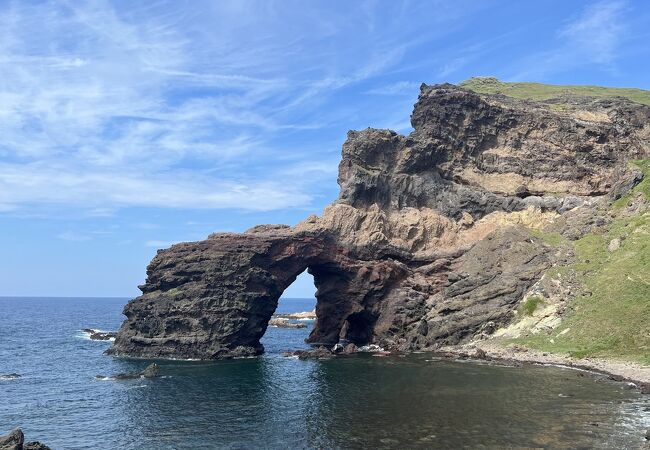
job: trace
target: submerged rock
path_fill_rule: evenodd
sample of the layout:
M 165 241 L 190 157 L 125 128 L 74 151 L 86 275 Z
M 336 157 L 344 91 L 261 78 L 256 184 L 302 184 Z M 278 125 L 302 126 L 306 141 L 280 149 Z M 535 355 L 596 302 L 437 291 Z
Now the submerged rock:
M 154 378 L 160 376 L 160 368 L 156 363 L 152 363 L 143 370 L 144 371 L 129 373 L 119 373 L 113 376 L 109 376 L 99 375 L 96 376 L 97 379 L 104 379 L 125 380 L 143 378 Z
M 0 380 L 13 380 L 18 379 L 22 377 L 23 376 L 17 373 L 9 373 L 11 374 L 6 374 L 0 375 Z
M 124 309 L 125 318 L 109 354 L 150 358 L 162 357 L 211 359 L 258 355 L 264 351 L 260 342 L 284 290 L 306 269 L 313 275 L 317 290 L 316 320 L 307 342 L 331 347 L 343 339 L 358 345 L 377 344 L 386 349 L 404 351 L 467 343 L 487 336 L 512 320 L 522 298 L 546 270 L 567 256 L 528 230 L 548 227 L 571 240 L 608 223 L 601 206 L 625 193 L 643 177 L 628 161 L 648 156 L 650 107 L 619 98 L 564 97 L 549 103 L 519 100 L 498 95 L 483 95 L 449 84 L 422 86 L 410 121 L 415 131 L 406 136 L 380 129 L 350 131 L 343 146 L 338 178 L 340 197 L 325 209 L 321 217 L 311 216 L 292 228 L 285 225 L 260 225 L 242 233 L 217 233 L 200 242 L 178 244 L 158 252 L 149 265 L 141 296 L 129 302 Z
M 289 351 L 282 354 L 286 357 L 297 357 L 302 360 L 311 359 L 328 359 L 333 357 L 333 353 L 325 347 L 318 347 L 313 349 Z

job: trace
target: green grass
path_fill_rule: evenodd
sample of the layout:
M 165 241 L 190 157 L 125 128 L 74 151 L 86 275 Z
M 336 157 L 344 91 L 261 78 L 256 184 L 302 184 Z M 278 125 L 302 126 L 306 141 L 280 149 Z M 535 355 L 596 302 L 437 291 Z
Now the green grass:
M 615 221 L 604 235 L 590 234 L 575 242 L 577 261 L 572 267 L 577 272 L 585 287 L 584 292 L 575 299 L 561 325 L 549 334 L 541 334 L 516 341 L 543 351 L 565 353 L 578 357 L 592 356 L 627 359 L 650 363 L 650 212 L 640 216 Z M 621 247 L 612 253 L 607 250 L 608 243 L 614 238 L 624 238 Z
M 564 271 L 575 271 L 584 286 L 584 291 L 575 299 L 560 326 L 548 334 L 542 333 L 512 341 L 545 351 L 568 354 L 578 358 L 594 356 L 630 360 L 650 364 L 650 211 L 630 217 L 615 219 L 602 234 L 590 233 L 574 243 L 576 262 L 569 266 L 560 266 L 552 268 L 547 275 L 551 277 Z M 650 200 L 650 159 L 634 162 L 644 173 L 645 179 L 632 190 L 631 194 L 618 201 L 627 202 L 632 194 L 641 192 Z M 608 249 L 609 242 L 616 238 L 621 240 L 621 247 L 611 253 Z M 548 234 L 532 231 L 535 236 L 548 239 Z
M 543 303 L 543 299 L 538 296 L 531 296 L 523 302 L 519 309 L 519 313 L 523 316 L 532 316 L 539 305 L 539 304 Z
M 530 229 L 529 231 L 531 236 L 536 237 L 540 239 L 546 243 L 553 246 L 558 246 L 562 244 L 567 242 L 567 239 L 557 232 L 546 232 L 536 229 Z
M 608 97 L 617 96 L 624 97 L 635 102 L 650 106 L 650 91 L 633 88 L 618 88 L 591 86 L 551 85 L 538 83 L 524 82 L 502 82 L 495 78 L 491 77 L 474 77 L 460 83 L 460 86 L 474 91 L 479 93 L 490 94 L 501 94 L 515 98 L 542 101 L 550 99 L 567 94 L 580 96 L 601 97 Z

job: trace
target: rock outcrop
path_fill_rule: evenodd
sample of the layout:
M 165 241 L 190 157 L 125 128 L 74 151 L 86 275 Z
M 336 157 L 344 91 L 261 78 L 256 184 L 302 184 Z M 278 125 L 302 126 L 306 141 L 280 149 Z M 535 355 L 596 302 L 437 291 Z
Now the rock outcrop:
M 109 353 L 117 355 L 209 359 L 258 355 L 263 351 L 260 341 L 282 293 L 304 269 L 310 270 L 317 288 L 316 322 L 308 341 L 316 345 L 332 346 L 341 340 L 357 345 L 376 344 L 391 350 L 425 349 L 463 342 L 492 331 L 510 320 L 523 294 L 562 256 L 529 230 L 552 227 L 572 239 L 598 225 L 593 217 L 600 205 L 620 196 L 641 180 L 641 172 L 627 163 L 650 154 L 650 108 L 622 98 L 605 99 L 565 97 L 544 102 L 517 100 L 498 95 L 482 95 L 449 84 L 422 86 L 411 120 L 414 131 L 405 137 L 389 130 L 350 131 L 344 145 L 339 170 L 340 197 L 319 217 L 313 216 L 293 227 L 262 225 L 240 234 L 216 233 L 204 241 L 178 244 L 158 252 L 148 268 L 141 295 L 124 307 L 126 318 Z
M 105 332 L 100 330 L 85 328 L 81 330 L 81 331 L 87 334 L 90 340 L 103 341 L 108 341 L 115 338 L 117 334 L 116 332 Z
M 21 429 L 17 428 L 8 434 L 4 436 L 0 436 L 0 450 L 51 450 L 49 447 L 37 441 L 33 442 L 24 443 L 24 435 Z

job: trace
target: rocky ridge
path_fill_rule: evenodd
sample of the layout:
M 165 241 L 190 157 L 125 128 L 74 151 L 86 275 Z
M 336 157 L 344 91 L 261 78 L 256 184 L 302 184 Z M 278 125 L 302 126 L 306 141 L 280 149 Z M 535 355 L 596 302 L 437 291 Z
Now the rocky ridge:
M 549 244 L 530 230 L 553 230 L 572 240 L 607 222 L 606 206 L 641 181 L 642 173 L 628 162 L 650 155 L 650 107 L 621 98 L 562 97 L 542 102 L 512 99 L 501 95 L 482 95 L 450 84 L 423 86 L 410 120 L 415 130 L 406 137 L 389 130 L 349 131 L 339 168 L 340 197 L 319 216 L 312 216 L 295 226 L 261 225 L 240 234 L 219 233 L 199 242 L 177 244 L 159 252 L 149 265 L 142 295 L 125 306 L 126 319 L 109 354 L 143 357 L 209 359 L 258 355 L 264 350 L 259 342 L 283 292 L 305 268 L 313 275 L 317 290 L 316 323 L 308 342 L 331 347 L 342 341 L 358 345 L 375 344 L 391 350 L 435 349 L 487 336 L 512 320 L 519 303 L 550 267 L 571 259 L 572 254 Z

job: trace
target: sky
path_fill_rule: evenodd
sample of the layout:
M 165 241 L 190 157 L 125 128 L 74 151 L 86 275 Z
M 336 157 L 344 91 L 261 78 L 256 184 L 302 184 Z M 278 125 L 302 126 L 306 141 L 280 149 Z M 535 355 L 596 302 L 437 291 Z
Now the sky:
M 589 84 L 650 89 L 650 2 L 625 0 L 585 1 L 316 1 L 282 0 L 246 1 L 60 1 L 0 0 L 0 296 L 137 296 L 147 265 L 157 250 L 177 242 L 199 240 L 216 231 L 241 232 L 258 223 L 296 223 L 310 214 L 318 214 L 339 194 L 336 179 L 340 150 L 348 129 L 389 128 L 405 134 L 411 131 L 409 116 L 422 83 L 456 83 L 473 76 L 494 76 L 507 81 L 535 81 L 559 84 Z M 312 296 L 315 289 L 309 275 L 302 275 L 284 294 L 288 297 Z

